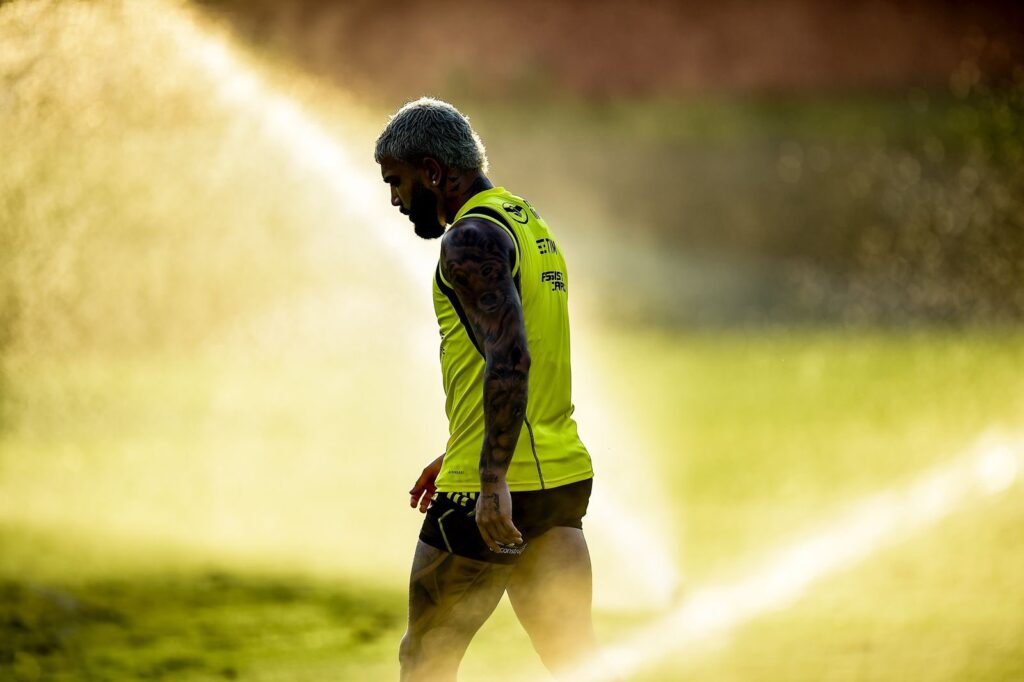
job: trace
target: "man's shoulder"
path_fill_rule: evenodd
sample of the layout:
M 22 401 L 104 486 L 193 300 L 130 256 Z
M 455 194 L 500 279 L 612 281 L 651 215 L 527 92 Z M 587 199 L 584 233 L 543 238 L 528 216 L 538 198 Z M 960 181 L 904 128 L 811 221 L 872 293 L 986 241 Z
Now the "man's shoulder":
M 502 243 L 508 240 L 508 235 L 501 227 L 492 220 L 479 216 L 469 215 L 461 218 L 448 228 L 442 238 L 441 245 L 442 249 L 471 244 L 485 244 L 491 242 Z
M 450 281 L 456 275 L 455 271 L 469 267 L 475 270 L 482 267 L 488 262 L 514 262 L 516 247 L 508 233 L 496 224 L 484 218 L 469 217 L 460 219 L 448 229 L 442 239 L 440 253 L 440 267 L 443 277 Z

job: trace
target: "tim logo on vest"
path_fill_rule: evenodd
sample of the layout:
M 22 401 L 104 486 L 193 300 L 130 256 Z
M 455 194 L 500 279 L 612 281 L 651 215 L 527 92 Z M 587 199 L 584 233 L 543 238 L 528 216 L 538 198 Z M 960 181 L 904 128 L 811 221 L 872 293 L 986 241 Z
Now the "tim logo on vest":
M 544 255 L 550 253 L 557 253 L 557 248 L 555 243 L 553 240 L 546 238 L 536 239 L 536 244 L 541 255 Z

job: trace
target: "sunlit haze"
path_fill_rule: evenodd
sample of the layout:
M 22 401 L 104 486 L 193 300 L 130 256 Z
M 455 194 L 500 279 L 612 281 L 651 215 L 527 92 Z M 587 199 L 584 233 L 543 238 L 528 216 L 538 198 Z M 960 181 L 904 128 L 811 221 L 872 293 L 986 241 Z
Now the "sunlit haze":
M 0 3 L 0 679 L 397 680 L 410 565 L 422 515 L 409 507 L 409 487 L 448 441 L 431 284 L 440 243 L 421 239 L 393 205 L 373 157 L 375 137 L 402 101 L 429 94 L 451 100 L 466 112 L 488 147 L 491 181 L 529 199 L 552 227 L 569 268 L 574 417 L 595 465 L 594 493 L 584 523 L 594 574 L 594 617 L 601 655 L 578 662 L 566 679 L 583 681 L 1003 680 L 1024 678 L 1023 496 L 1024 412 L 1023 78 L 1013 13 L 999 32 L 984 22 L 994 3 L 972 11 L 980 24 L 959 36 L 964 10 L 924 3 L 856 10 L 851 30 L 884 24 L 890 36 L 910 28 L 935 51 L 923 62 L 891 46 L 862 66 L 840 55 L 789 74 L 794 55 L 831 53 L 827 43 L 781 44 L 804 24 L 851 18 L 811 2 L 778 3 L 777 31 L 750 30 L 762 15 L 661 3 L 615 6 L 532 3 L 529 40 L 505 26 L 500 64 L 472 50 L 443 55 L 428 18 L 453 8 L 414 0 L 398 14 L 369 3 L 122 0 L 111 2 L 17 0 Z M 540 680 L 547 675 L 507 601 L 502 603 L 470 645 L 458 679 Z M 550 37 L 575 20 L 604 60 L 591 61 Z M 693 45 L 693 61 L 644 80 L 647 67 Z M 635 31 L 681 38 L 664 55 Z M 606 42 L 597 33 L 620 24 L 631 31 Z M 416 58 L 437 71 L 396 73 Z M 386 61 L 400 36 L 403 53 Z

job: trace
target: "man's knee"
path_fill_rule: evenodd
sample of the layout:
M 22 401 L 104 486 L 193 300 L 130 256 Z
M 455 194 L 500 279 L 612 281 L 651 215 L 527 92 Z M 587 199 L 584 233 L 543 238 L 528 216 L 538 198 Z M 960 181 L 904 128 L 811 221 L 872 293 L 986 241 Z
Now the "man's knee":
M 422 654 L 422 638 L 411 631 L 407 631 L 400 642 L 399 648 L 400 682 L 428 682 L 443 679 L 437 676 L 442 672 L 438 665 L 438 661 L 427 661 Z
M 399 662 L 403 671 L 407 669 L 412 663 L 412 658 L 413 639 L 411 633 L 406 632 L 400 641 L 398 654 L 399 656 Z
M 461 659 L 474 633 L 457 628 L 441 626 L 423 632 L 407 631 L 399 644 L 400 682 L 454 682 Z
M 597 648 L 593 630 L 586 624 L 579 623 L 576 627 L 568 627 L 564 624 L 560 627 L 537 627 L 528 632 L 534 649 L 547 669 L 556 676 L 588 659 Z

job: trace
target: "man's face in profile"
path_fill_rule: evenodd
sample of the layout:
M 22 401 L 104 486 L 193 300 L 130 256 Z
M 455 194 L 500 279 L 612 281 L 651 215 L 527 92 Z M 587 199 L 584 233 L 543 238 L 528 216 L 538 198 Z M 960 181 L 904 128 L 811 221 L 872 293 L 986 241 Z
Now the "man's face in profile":
M 415 233 L 423 239 L 436 239 L 444 234 L 445 225 L 440 217 L 439 202 L 439 195 L 425 183 L 421 172 L 410 163 L 387 158 L 380 162 L 383 181 L 391 187 L 391 203 L 413 223 Z

